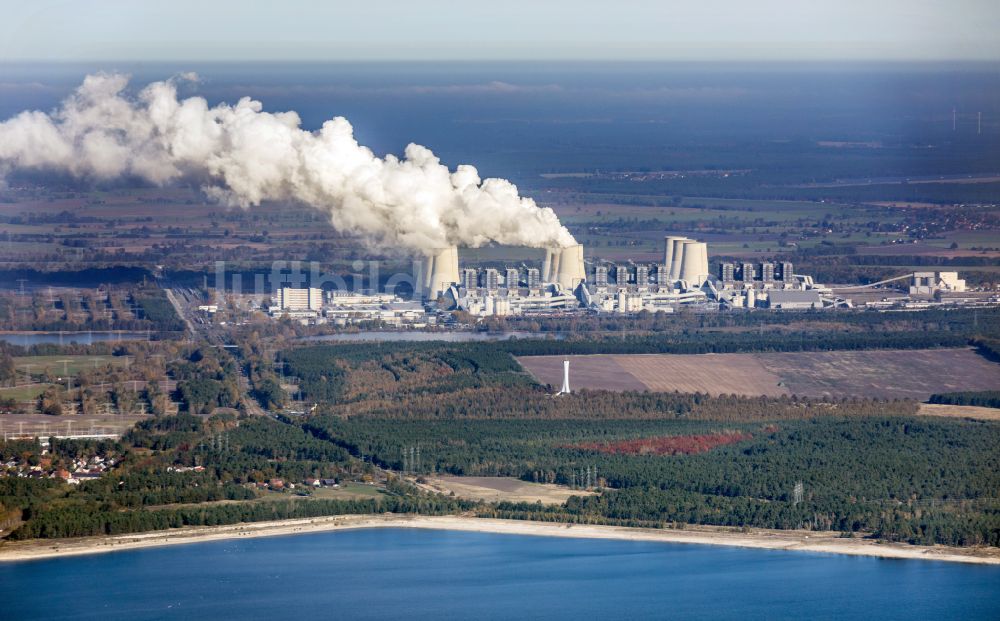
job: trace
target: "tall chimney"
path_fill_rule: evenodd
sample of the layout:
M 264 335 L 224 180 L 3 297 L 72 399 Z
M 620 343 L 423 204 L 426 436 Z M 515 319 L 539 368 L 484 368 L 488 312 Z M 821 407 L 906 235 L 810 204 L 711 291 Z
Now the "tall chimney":
M 571 392 L 569 382 L 569 367 L 570 363 L 568 359 L 564 359 L 563 368 L 564 372 L 563 383 L 562 387 L 558 394 L 570 394 Z

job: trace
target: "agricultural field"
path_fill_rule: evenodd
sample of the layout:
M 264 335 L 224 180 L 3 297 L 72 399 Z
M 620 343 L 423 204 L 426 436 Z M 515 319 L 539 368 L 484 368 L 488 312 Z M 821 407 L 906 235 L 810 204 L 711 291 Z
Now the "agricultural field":
M 649 355 L 533 356 L 518 358 L 519 362 L 542 383 L 561 386 L 563 359 L 570 359 L 570 387 L 614 390 L 647 390 L 657 392 L 705 393 L 715 395 L 775 396 L 786 395 L 829 398 L 858 397 L 887 399 L 898 398 L 926 400 L 932 393 L 992 389 L 1000 385 L 1000 367 L 968 349 L 935 349 L 910 351 L 858 351 L 745 354 Z
M 922 416 L 933 416 L 951 418 L 958 418 L 989 421 L 1000 421 L 1000 408 L 959 405 L 941 404 L 923 403 L 919 405 L 918 414 Z
M 52 263 L 63 262 L 79 269 L 89 267 L 99 268 L 127 264 L 148 268 L 158 264 L 167 269 L 204 269 L 215 260 L 240 261 L 337 258 L 346 266 L 357 257 L 352 253 L 362 246 L 357 240 L 334 231 L 321 212 L 303 207 L 235 209 L 211 202 L 201 192 L 180 188 L 122 188 L 108 191 L 95 190 L 59 191 L 46 189 L 8 190 L 0 203 L 0 223 L 5 234 L 0 245 L 0 269 L 35 267 L 46 272 Z M 27 286 L 32 287 L 40 283 L 32 281 Z
M 586 496 L 594 493 L 589 491 L 572 489 L 566 486 L 547 483 L 530 482 L 511 477 L 443 476 L 427 477 L 427 483 L 421 487 L 440 493 L 453 494 L 458 498 L 488 502 L 519 502 L 551 504 L 562 504 L 572 496 Z
M 31 384 L 13 387 L 4 388 L 0 388 L 0 399 L 12 399 L 18 402 L 26 402 L 36 399 L 47 389 L 53 384 L 42 383 L 40 384 Z
M 365 499 L 377 498 L 384 494 L 384 487 L 356 482 L 346 482 L 341 484 L 339 488 L 321 488 L 312 490 L 310 494 L 310 498 L 315 499 L 338 499 L 342 500 Z
M 5 332 L 12 331 L 15 345 L 22 333 L 39 332 L 50 333 L 53 339 L 58 334 L 58 345 L 87 342 L 95 335 L 86 333 L 118 331 L 117 339 L 123 338 L 121 331 L 168 332 L 180 330 L 180 322 L 161 289 L 147 285 L 138 285 L 125 288 L 102 284 L 91 288 L 59 286 L 31 286 L 31 279 L 41 277 L 41 272 L 0 271 L 0 284 L 9 282 L 12 277 L 20 274 L 19 284 L 29 283 L 22 295 L 21 291 L 0 291 L 0 324 Z M 125 278 L 138 277 L 143 271 L 123 268 L 110 270 L 51 272 L 50 276 L 59 281 L 75 279 L 86 280 L 104 276 L 112 277 L 116 271 Z
M 70 376 L 75 376 L 84 370 L 103 368 L 109 365 L 116 367 L 125 367 L 127 363 L 126 357 L 122 356 L 100 355 L 44 355 L 42 356 L 30 356 L 14 357 L 14 364 L 19 376 L 29 374 L 33 377 L 41 376 L 64 377 L 64 373 Z
M 22 414 L 0 415 L 0 437 L 10 436 L 47 437 L 51 435 L 88 434 L 122 434 L 138 422 L 147 418 L 149 415 L 133 413 L 123 414 L 108 413 L 97 413 L 89 415 L 54 416 L 38 413 Z

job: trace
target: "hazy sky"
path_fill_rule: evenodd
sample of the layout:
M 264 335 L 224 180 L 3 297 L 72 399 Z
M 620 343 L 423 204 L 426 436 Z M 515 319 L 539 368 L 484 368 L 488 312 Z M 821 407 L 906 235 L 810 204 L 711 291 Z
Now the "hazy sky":
M 381 0 L 353 1 L 287 0 L 272 2 L 245 0 L 0 0 L 0 60 L 321 60 L 527 59 L 768 60 L 866 59 L 887 60 L 1000 60 L 1000 0 L 600 0 Z

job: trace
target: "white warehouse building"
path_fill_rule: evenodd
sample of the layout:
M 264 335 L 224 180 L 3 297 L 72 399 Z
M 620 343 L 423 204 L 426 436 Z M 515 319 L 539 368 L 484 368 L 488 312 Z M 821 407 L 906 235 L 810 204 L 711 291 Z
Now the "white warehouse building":
M 300 288 L 282 287 L 278 292 L 277 299 L 279 307 L 283 311 L 321 311 L 323 303 L 323 297 L 321 288 Z

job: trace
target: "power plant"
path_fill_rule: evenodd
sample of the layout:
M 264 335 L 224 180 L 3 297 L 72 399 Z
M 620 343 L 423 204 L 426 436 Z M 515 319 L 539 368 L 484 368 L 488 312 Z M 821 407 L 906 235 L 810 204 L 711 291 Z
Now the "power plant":
M 454 284 L 459 282 L 458 251 L 457 247 L 452 246 L 444 248 L 436 249 L 424 258 L 420 275 L 423 294 L 425 298 L 436 299 L 443 294 Z
M 582 282 L 586 281 L 586 273 L 582 245 L 576 244 L 564 248 L 546 249 L 542 272 L 542 281 L 557 284 L 564 290 L 572 291 Z
M 939 303 L 983 303 L 965 290 L 965 282 L 954 272 L 920 272 L 862 286 L 833 289 L 816 283 L 810 275 L 796 274 L 792 262 L 719 261 L 714 275 L 710 273 L 707 242 L 673 234 L 665 237 L 661 263 L 646 264 L 631 262 L 620 264 L 598 260 L 586 261 L 582 244 L 543 248 L 536 267 L 528 265 L 460 268 L 459 249 L 455 246 L 436 248 L 420 256 L 413 276 L 414 296 L 411 300 L 390 293 L 280 289 L 272 303 L 270 314 L 290 317 L 306 322 L 330 322 L 340 325 L 371 323 L 418 328 L 455 322 L 453 311 L 463 311 L 477 317 L 606 313 L 625 315 L 646 312 L 674 312 L 683 305 L 702 310 L 769 308 L 779 310 L 799 310 L 852 307 L 852 302 L 841 295 L 912 277 L 909 306 Z M 892 303 L 868 301 L 865 306 L 882 307 Z M 569 392 L 567 367 L 562 392 Z
M 432 293 L 446 292 L 451 307 L 479 316 L 500 316 L 565 312 L 605 312 L 623 314 L 642 312 L 671 312 L 686 304 L 716 304 L 720 307 L 820 308 L 848 304 L 831 296 L 830 290 L 817 285 L 807 276 L 794 276 L 791 263 L 721 264 L 717 279 L 710 272 L 707 242 L 671 234 L 664 238 L 663 263 L 618 265 L 605 262 L 585 263 L 583 245 L 577 244 L 544 250 L 540 271 L 534 268 L 477 269 L 465 268 L 457 278 L 452 254 L 447 255 L 450 267 L 437 273 Z M 454 287 L 445 287 L 444 276 L 453 278 Z

